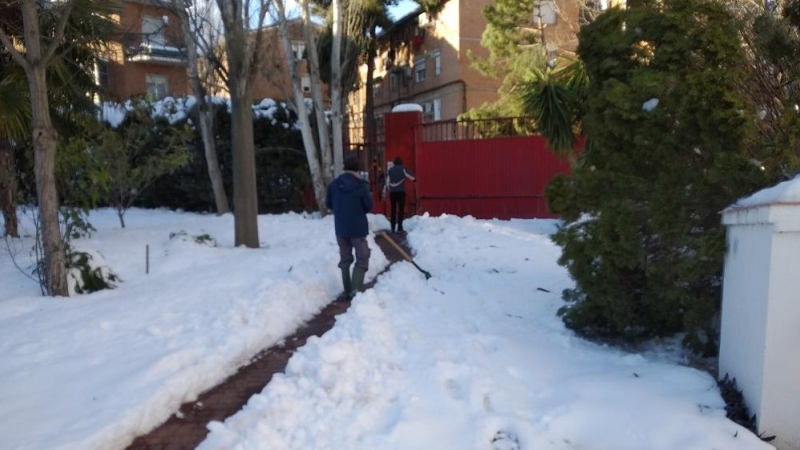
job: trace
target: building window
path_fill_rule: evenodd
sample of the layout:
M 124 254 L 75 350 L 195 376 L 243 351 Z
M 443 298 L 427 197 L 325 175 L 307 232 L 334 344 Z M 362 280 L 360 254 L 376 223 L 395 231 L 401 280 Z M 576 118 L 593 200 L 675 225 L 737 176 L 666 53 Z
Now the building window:
M 100 88 L 106 89 L 109 87 L 108 68 L 108 61 L 100 59 L 96 61 L 95 72 L 96 83 Z
M 164 31 L 165 25 L 163 19 L 159 17 L 145 16 L 142 19 L 142 31 L 144 44 L 155 44 L 163 46 L 166 44 Z
M 399 82 L 399 76 L 401 76 L 397 73 L 392 73 L 390 76 L 390 91 L 395 92 L 393 91 L 397 91 Z
M 292 41 L 291 45 L 292 47 L 292 51 L 296 60 L 302 60 L 306 59 L 306 47 L 305 42 L 301 41 Z
M 373 98 L 377 98 L 381 96 L 382 90 L 382 80 L 378 80 L 373 83 Z
M 435 68 L 435 76 L 437 76 L 441 75 L 441 69 L 442 71 L 441 62 L 441 54 L 439 50 L 437 50 L 433 52 L 433 56 Z
M 301 84 L 303 92 L 311 92 L 311 83 L 310 76 L 308 75 L 303 75 L 301 79 Z
M 166 76 L 148 74 L 146 77 L 146 88 L 147 96 L 152 100 L 158 100 L 167 96 L 168 92 L 168 80 Z
M 414 66 L 415 78 L 415 82 L 419 83 L 425 80 L 426 76 L 426 66 L 425 61 L 426 60 L 422 59 L 415 62 Z
M 434 107 L 433 102 L 426 102 L 422 104 L 423 108 L 423 121 L 425 122 L 429 122 L 435 120 L 434 115 Z
M 441 120 L 442 116 L 441 115 L 441 109 L 442 105 L 441 103 L 441 99 L 434 99 L 433 102 L 433 118 L 436 122 L 437 121 Z

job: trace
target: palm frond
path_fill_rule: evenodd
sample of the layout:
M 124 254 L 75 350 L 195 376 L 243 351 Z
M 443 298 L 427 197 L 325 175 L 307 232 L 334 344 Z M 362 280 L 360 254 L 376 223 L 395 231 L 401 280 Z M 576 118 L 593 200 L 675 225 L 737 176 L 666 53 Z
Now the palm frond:
M 536 120 L 538 130 L 548 139 L 550 148 L 555 152 L 561 155 L 569 154 L 573 149 L 575 142 L 575 133 L 580 124 L 583 114 L 584 105 L 589 81 L 581 61 L 574 60 L 571 64 L 554 69 L 546 68 L 542 69 L 536 68 L 530 69 L 527 83 L 522 86 L 520 96 L 524 113 L 532 116 Z
M 17 140 L 21 139 L 30 132 L 30 102 L 28 98 L 28 90 L 27 83 L 23 73 L 21 78 L 13 74 L 7 73 L 11 70 L 5 70 L 0 81 L 0 139 L 8 139 Z

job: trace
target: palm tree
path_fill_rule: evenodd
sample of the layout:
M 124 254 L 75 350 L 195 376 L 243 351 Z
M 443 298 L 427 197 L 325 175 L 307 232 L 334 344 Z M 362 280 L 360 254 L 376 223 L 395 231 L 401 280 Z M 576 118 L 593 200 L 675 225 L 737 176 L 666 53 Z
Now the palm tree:
M 17 206 L 16 193 L 16 179 L 13 143 L 24 138 L 29 133 L 30 109 L 30 103 L 26 95 L 24 74 L 19 71 L 16 66 L 11 65 L 6 55 L 0 54 L 0 206 L 5 224 L 3 236 L 19 237 L 16 210 Z
M 521 87 L 522 112 L 535 118 L 538 129 L 547 140 L 549 148 L 560 155 L 570 155 L 575 145 L 576 133 L 580 134 L 582 117 L 583 118 L 589 80 L 582 62 L 576 59 L 568 59 L 568 64 L 554 67 L 547 65 L 543 68 L 531 68 L 528 81 Z
M 364 126 L 366 141 L 373 147 L 377 141 L 377 129 L 374 111 L 374 82 L 375 60 L 378 48 L 377 28 L 385 29 L 393 24 L 387 8 L 396 1 L 388 2 L 381 0 L 360 0 L 359 4 L 360 14 L 363 18 L 363 28 L 368 37 L 365 54 L 367 66 L 366 81 L 366 96 L 364 112 Z
M 78 115 L 95 113 L 95 108 L 92 99 L 97 90 L 94 80 L 93 71 L 98 46 L 110 38 L 116 27 L 110 15 L 118 9 L 111 1 L 92 1 L 77 1 L 65 27 L 64 42 L 56 50 L 56 56 L 47 68 L 46 74 L 51 121 L 60 134 L 74 129 L 74 120 Z M 26 74 L 22 67 L 15 63 L 7 49 L 0 46 L 0 204 L 5 222 L 4 235 L 18 237 L 16 182 L 17 170 L 14 159 L 14 144 L 31 139 L 31 104 Z M 22 30 L 22 22 L 19 5 L 5 3 L 0 6 L 0 14 L 3 18 L 0 23 L 10 36 L 19 37 Z M 41 30 L 50 30 L 57 26 L 55 17 L 48 14 L 40 14 Z

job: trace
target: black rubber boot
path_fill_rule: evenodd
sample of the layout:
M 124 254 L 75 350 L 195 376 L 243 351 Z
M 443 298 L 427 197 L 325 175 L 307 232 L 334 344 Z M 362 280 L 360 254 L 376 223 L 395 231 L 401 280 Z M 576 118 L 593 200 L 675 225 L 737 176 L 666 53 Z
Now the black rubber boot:
M 341 268 L 341 272 L 344 291 L 345 296 L 351 296 L 352 286 L 351 281 L 350 270 L 349 266 L 345 268 Z
M 350 296 L 352 299 L 355 295 L 362 290 L 366 271 L 365 269 L 358 267 L 353 268 L 352 283 L 352 288 Z

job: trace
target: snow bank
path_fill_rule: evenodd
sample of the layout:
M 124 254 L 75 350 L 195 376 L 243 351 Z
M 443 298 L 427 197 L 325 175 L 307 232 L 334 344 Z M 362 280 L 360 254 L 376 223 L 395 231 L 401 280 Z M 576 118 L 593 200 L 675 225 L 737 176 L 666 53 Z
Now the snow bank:
M 152 117 L 166 118 L 172 124 L 185 120 L 189 112 L 197 103 L 197 98 L 191 95 L 184 97 L 166 97 L 150 104 L 152 111 Z M 133 111 L 134 105 L 132 99 L 123 103 L 103 102 L 100 106 L 100 119 L 108 123 L 113 127 L 119 126 L 124 120 L 128 112 Z M 280 111 L 284 111 L 289 118 L 290 106 L 284 102 L 279 103 L 272 99 L 263 99 L 257 104 L 252 106 L 254 117 L 271 119 L 273 125 L 277 124 L 276 114 Z M 231 110 L 230 99 L 210 95 L 206 100 L 216 105 L 226 105 L 229 114 Z M 296 126 L 296 124 L 285 124 L 285 128 Z
M 279 341 L 320 310 L 342 290 L 332 219 L 293 214 L 258 217 L 262 243 L 260 249 L 233 248 L 233 217 L 135 210 L 126 213 L 126 229 L 120 229 L 114 210 L 93 211 L 89 219 L 98 231 L 91 238 L 76 241 L 78 248 L 102 253 L 109 267 L 124 280 L 117 288 L 65 300 L 39 297 L 38 286 L 15 269 L 7 254 L 0 257 L 0 406 L 0 448 L 18 450 L 99 450 L 124 448 L 136 437 L 163 422 L 183 403 L 226 378 L 259 351 Z M 10 242 L 20 264 L 27 267 L 32 237 Z M 373 242 L 369 278 L 373 276 L 388 263 Z M 145 246 L 150 245 L 150 274 L 145 276 Z M 25 221 L 20 232 L 31 237 L 33 228 Z
M 763 450 L 773 448 L 728 419 L 714 379 L 707 373 L 665 362 L 660 357 L 626 353 L 584 341 L 566 329 L 555 313 L 562 304 L 560 291 L 572 285 L 566 270 L 556 264 L 560 249 L 534 227 L 520 227 L 520 222 L 484 221 L 446 216 L 439 218 L 413 218 L 405 222 L 418 264 L 434 274 L 428 281 L 408 263 L 399 263 L 379 279 L 375 288 L 356 297 L 350 310 L 322 338 L 313 338 L 291 358 L 285 374 L 279 375 L 239 413 L 222 423 L 214 422 L 200 450 L 257 449 L 386 449 L 493 450 L 520 449 L 707 450 Z

